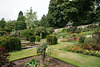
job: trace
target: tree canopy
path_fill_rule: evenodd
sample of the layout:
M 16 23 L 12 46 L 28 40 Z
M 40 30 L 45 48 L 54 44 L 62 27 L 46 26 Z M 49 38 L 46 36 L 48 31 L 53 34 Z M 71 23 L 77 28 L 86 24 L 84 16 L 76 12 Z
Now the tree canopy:
M 27 29 L 31 29 L 37 26 L 34 21 L 35 21 L 37 20 L 37 16 L 35 11 L 34 13 L 31 6 L 30 10 L 27 10 L 25 17 L 26 15 L 26 21 L 25 21 L 27 25 Z
M 0 27 L 3 28 L 4 28 L 4 27 L 6 23 L 5 19 L 3 17 L 0 21 Z

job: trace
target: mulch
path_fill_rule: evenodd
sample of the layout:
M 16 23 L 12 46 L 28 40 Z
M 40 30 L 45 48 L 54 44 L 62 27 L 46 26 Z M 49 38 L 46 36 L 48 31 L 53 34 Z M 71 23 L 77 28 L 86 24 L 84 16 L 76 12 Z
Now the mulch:
M 48 58 L 50 59 L 50 61 L 48 65 L 48 67 L 77 67 L 73 65 L 72 65 L 57 59 L 49 56 L 47 57 L 46 56 L 46 60 Z M 13 62 L 13 63 L 17 64 L 12 67 L 23 67 L 23 65 L 33 59 L 35 57 L 31 57 L 27 58 L 21 59 L 14 61 Z M 36 56 L 35 59 L 40 60 L 41 58 L 41 56 Z

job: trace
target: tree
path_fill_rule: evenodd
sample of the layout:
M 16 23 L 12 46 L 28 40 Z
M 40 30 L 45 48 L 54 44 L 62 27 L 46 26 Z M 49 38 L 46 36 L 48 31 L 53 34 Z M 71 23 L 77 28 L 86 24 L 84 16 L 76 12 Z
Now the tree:
M 34 21 L 37 20 L 37 16 L 35 11 L 34 13 L 31 6 L 30 10 L 27 10 L 25 17 L 26 15 L 26 19 L 27 29 L 31 29 L 35 27 L 36 27 L 36 25 Z
M 17 30 L 22 30 L 26 29 L 26 23 L 23 21 L 16 21 L 15 24 Z
M 4 28 L 4 27 L 6 23 L 6 22 L 3 17 L 0 21 L 0 27 L 3 28 Z
M 50 25 L 50 27 L 64 27 L 66 25 L 67 21 L 64 19 L 65 15 L 63 12 L 64 8 L 61 8 L 61 3 L 59 3 L 55 0 L 51 0 L 50 2 L 49 9 L 47 16 L 47 20 Z
M 91 23 L 88 21 L 92 20 L 89 18 L 91 14 L 91 13 L 93 10 L 91 7 L 93 4 L 92 0 L 79 0 L 69 1 L 67 0 L 62 3 L 62 7 L 66 7 L 65 8 L 63 11 L 66 16 L 65 19 L 68 19 L 68 21 L 73 22 L 73 23 L 74 26 L 87 24 Z M 59 0 L 58 1 L 59 3 Z
M 100 22 L 100 6 L 98 6 L 96 10 L 96 21 L 99 22 Z
M 49 9 L 47 17 L 48 21 L 50 24 L 50 26 L 55 27 L 63 27 L 67 24 L 65 23 L 72 22 L 73 22 L 73 26 L 83 25 L 91 23 L 93 23 L 95 19 L 94 20 L 95 14 L 93 11 L 94 9 L 93 4 L 94 6 L 93 1 L 94 0 L 51 0 L 50 2 Z
M 14 22 L 16 21 L 8 21 L 5 26 L 4 29 L 9 33 L 13 30 L 11 29 L 15 29 L 15 25 Z
M 19 16 L 23 16 L 23 12 L 21 10 L 18 15 Z
M 48 27 L 49 25 L 47 21 L 47 16 L 43 15 L 40 21 L 40 26 Z
M 25 16 L 23 16 L 23 12 L 21 10 L 18 15 L 17 21 L 25 21 L 26 17 L 25 19 Z

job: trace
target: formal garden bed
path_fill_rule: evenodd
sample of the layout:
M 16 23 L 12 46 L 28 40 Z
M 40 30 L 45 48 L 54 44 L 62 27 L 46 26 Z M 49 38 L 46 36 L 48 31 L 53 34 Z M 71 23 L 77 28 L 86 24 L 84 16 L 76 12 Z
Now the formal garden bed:
M 49 56 L 48 57 L 47 55 L 46 60 L 48 60 L 48 67 L 76 67 L 76 66 L 69 64 L 55 58 L 53 58 Z M 12 62 L 15 63 L 14 67 L 22 67 L 26 64 L 24 63 L 27 63 L 33 59 L 34 58 L 36 59 L 34 60 L 41 60 L 41 56 L 36 56 L 32 57 L 31 57 L 18 60 Z M 40 63 L 41 63 L 41 62 L 40 61 Z

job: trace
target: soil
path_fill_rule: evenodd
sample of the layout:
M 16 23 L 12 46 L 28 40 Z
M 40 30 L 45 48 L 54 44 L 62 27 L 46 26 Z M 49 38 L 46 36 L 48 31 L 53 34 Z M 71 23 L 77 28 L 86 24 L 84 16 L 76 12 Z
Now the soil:
M 48 59 L 49 57 L 50 63 L 49 61 L 48 67 L 76 67 L 76 66 L 69 64 L 55 58 L 53 58 L 49 56 L 45 58 Z M 17 65 L 12 66 L 15 67 L 23 67 L 23 65 L 33 59 L 34 57 L 30 57 L 29 58 L 19 59 L 21 60 L 12 61 Z M 41 60 L 41 56 L 36 56 L 35 58 L 38 60 Z

